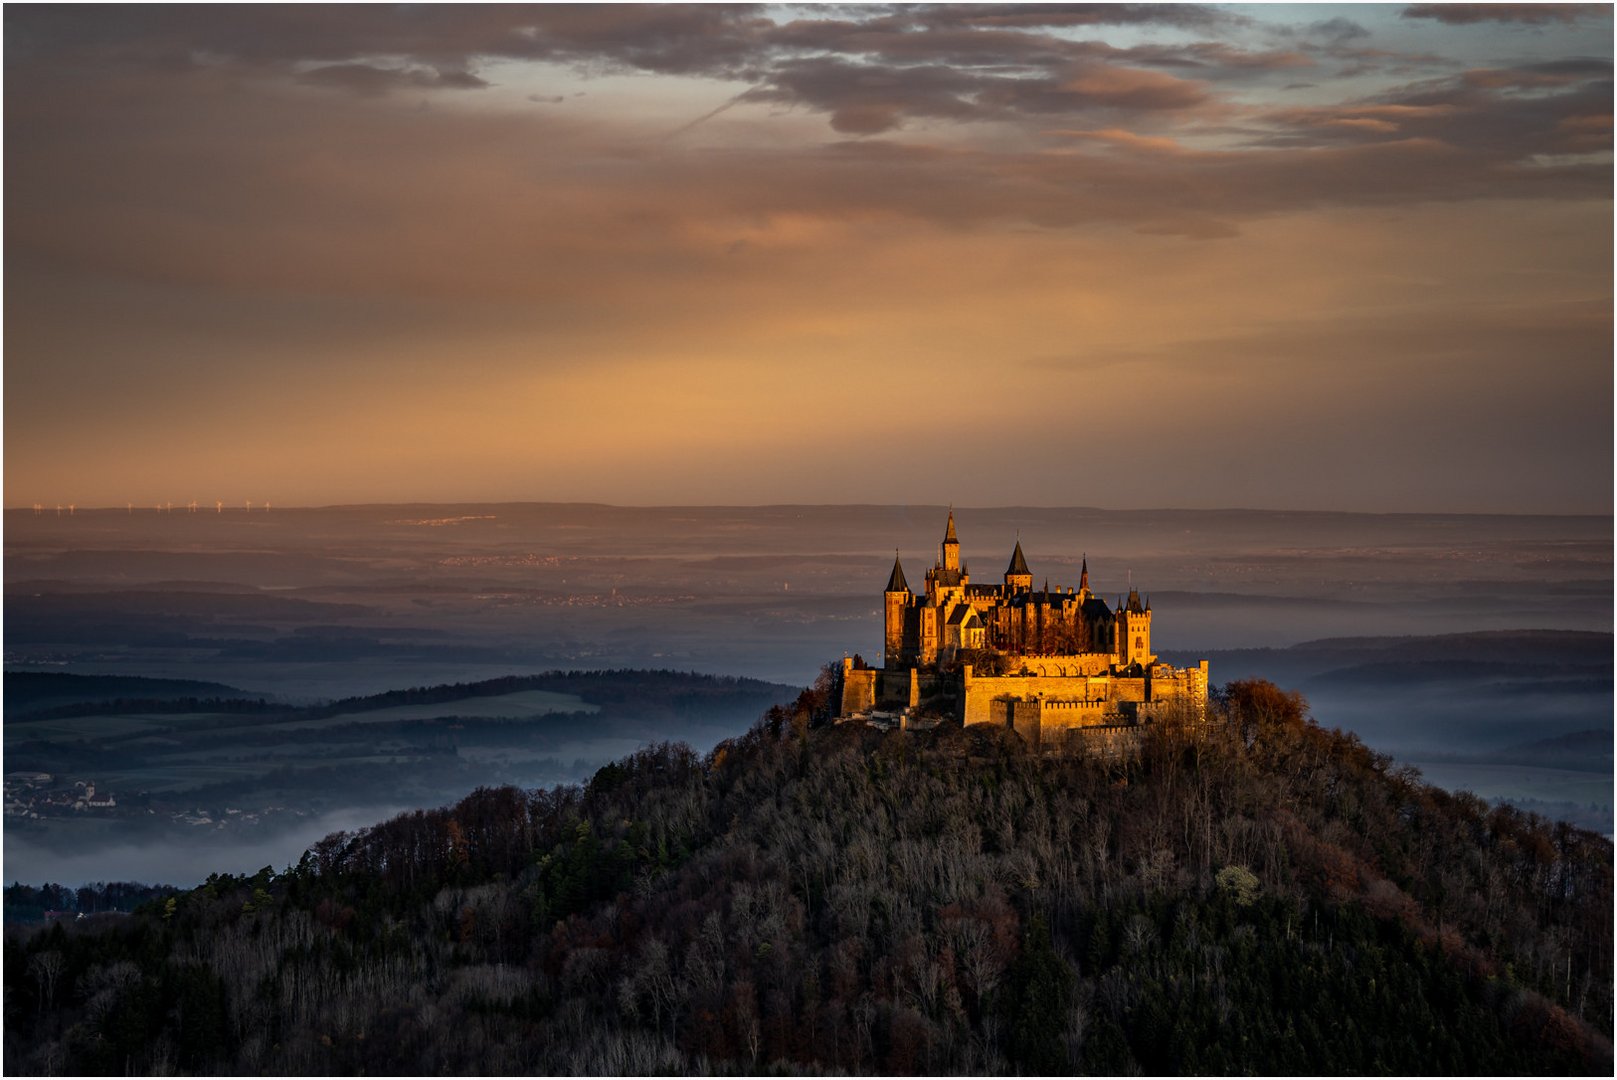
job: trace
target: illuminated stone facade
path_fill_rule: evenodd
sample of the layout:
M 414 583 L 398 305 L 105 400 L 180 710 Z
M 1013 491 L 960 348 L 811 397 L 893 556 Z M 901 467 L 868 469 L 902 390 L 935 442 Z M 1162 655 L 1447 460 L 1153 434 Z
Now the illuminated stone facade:
M 1151 647 L 1152 609 L 1134 587 L 1113 607 L 1090 591 L 1086 557 L 1076 588 L 1036 589 L 1018 540 L 1000 583 L 974 584 L 963 561 L 951 510 L 936 564 L 926 571 L 924 594 L 912 593 L 897 556 L 883 596 L 884 654 L 880 670 L 851 659 L 844 661 L 841 716 L 907 724 L 923 717 L 954 716 L 966 724 L 990 723 L 1015 729 L 1036 745 L 1066 731 L 1134 726 L 1169 708 L 1204 714 L 1208 687 L 1207 661 L 1183 670 L 1159 662 Z

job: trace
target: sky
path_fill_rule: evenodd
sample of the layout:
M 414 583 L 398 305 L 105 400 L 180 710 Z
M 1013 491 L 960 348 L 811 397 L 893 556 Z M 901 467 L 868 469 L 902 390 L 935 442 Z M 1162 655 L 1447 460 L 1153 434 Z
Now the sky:
M 4 505 L 547 501 L 647 504 L 890 503 L 1610 514 L 1612 509 L 1612 7 L 1608 5 L 1321 5 L 65 6 L 5 6 Z

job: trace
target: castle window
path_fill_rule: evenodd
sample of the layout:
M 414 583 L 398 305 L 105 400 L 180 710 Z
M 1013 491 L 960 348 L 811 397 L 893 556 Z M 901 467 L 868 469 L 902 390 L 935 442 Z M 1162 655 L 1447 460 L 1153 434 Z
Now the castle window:
M 1143 638 L 1137 636 L 1134 645 L 1136 649 L 1143 649 Z

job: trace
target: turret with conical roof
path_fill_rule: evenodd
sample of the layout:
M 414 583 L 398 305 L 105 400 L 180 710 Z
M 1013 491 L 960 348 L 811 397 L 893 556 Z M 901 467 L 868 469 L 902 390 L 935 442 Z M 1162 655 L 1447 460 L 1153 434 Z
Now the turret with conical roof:
M 885 592 L 890 593 L 902 592 L 906 593 L 910 591 L 901 566 L 899 554 L 895 549 L 895 561 Z
M 913 610 L 916 600 L 909 588 L 902 569 L 899 553 L 895 549 L 895 562 L 884 593 L 884 664 L 897 665 L 906 655 L 906 648 L 913 640 Z
M 1026 561 L 1018 537 L 1004 579 L 1008 592 L 1012 593 L 1027 592 L 1031 590 L 1032 576 Z

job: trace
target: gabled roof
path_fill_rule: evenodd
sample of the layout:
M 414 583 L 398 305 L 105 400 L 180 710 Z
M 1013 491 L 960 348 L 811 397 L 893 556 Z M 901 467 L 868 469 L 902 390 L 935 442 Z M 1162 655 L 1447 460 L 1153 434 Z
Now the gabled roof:
M 1018 538 L 1009 565 L 1006 571 L 1007 575 L 1031 575 L 1028 567 Z
M 897 552 L 895 552 L 895 562 L 885 592 L 891 593 L 896 592 L 909 592 L 909 588 L 903 573 Z
M 981 625 L 981 621 L 974 608 L 968 605 L 960 605 L 951 614 L 948 620 L 948 625 L 958 625 L 967 628 Z

